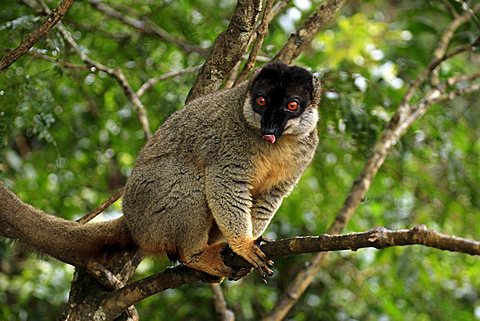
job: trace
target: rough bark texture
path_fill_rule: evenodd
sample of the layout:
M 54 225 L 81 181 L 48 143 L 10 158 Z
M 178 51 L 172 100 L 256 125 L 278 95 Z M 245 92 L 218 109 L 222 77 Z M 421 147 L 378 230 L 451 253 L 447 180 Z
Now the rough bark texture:
M 261 10 L 262 0 L 257 0 L 251 1 L 239 0 L 237 4 L 236 10 L 226 31 L 217 38 L 208 58 L 202 67 L 192 88 L 186 100 L 187 103 L 196 98 L 211 92 L 217 90 L 244 54 L 250 39 L 250 37 Z
M 332 21 L 338 11 L 346 2 L 346 0 L 327 0 L 315 10 L 313 14 L 311 14 L 303 24 L 296 32 L 292 34 L 284 46 L 273 59 L 273 61 L 280 61 L 288 64 L 292 63 L 294 59 L 298 57 L 305 47 L 310 44 L 316 34 Z

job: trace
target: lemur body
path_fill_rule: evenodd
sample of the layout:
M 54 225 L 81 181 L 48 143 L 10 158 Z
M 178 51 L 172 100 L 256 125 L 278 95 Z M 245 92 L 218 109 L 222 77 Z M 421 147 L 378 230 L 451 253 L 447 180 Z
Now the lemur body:
M 270 64 L 263 68 L 253 79 L 238 86 L 196 99 L 174 114 L 161 126 L 141 151 L 126 187 L 123 202 L 124 217 L 108 222 L 81 224 L 54 217 L 23 203 L 0 184 L 0 193 L 5 202 L 0 205 L 0 236 L 17 239 L 38 250 L 75 266 L 86 267 L 90 261 L 106 261 L 105 253 L 120 248 L 139 248 L 146 255 L 167 255 L 193 268 L 220 277 L 242 277 L 244 272 L 235 271 L 222 262 L 221 253 L 227 244 L 256 268 L 263 277 L 271 274 L 271 262 L 260 249 L 256 241 L 264 231 L 286 195 L 290 192 L 313 157 L 318 141 L 316 127 L 318 116 L 317 106 L 320 98 L 320 84 L 306 69 L 278 64 Z
M 312 158 L 318 142 L 316 127 L 318 116 L 316 106 L 311 106 L 313 95 L 313 80 L 310 74 L 303 69 L 297 80 L 293 72 L 299 72 L 300 68 L 274 65 L 259 73 L 256 80 L 266 78 L 274 83 L 273 90 L 282 89 L 283 93 L 267 92 L 271 86 L 255 82 L 244 83 L 235 88 L 223 91 L 194 100 L 167 120 L 143 148 L 127 185 L 123 203 L 124 212 L 133 237 L 144 253 L 156 255 L 163 253 L 192 267 L 217 276 L 232 276 L 233 271 L 222 263 L 220 253 L 227 241 L 231 248 L 263 273 L 270 274 L 269 261 L 254 242 L 263 233 L 285 196 L 291 191 Z M 255 110 L 256 99 L 260 96 L 272 102 L 267 108 L 280 108 L 273 105 L 275 95 L 280 95 L 284 101 L 280 102 L 282 109 L 293 98 L 306 105 L 299 116 L 280 120 L 274 118 L 262 126 L 262 115 Z

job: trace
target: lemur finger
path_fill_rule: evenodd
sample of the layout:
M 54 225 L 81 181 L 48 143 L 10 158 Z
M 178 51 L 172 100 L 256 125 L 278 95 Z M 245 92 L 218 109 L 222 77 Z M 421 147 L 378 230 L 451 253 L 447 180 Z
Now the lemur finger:
M 262 261 L 263 264 L 265 264 L 270 267 L 273 267 L 274 263 L 273 261 L 269 259 L 263 251 L 258 247 L 256 247 L 255 252 L 256 255 L 259 256 Z
M 273 271 L 269 269 L 268 265 L 266 263 L 258 254 L 256 251 L 252 257 L 250 257 L 251 261 L 249 260 L 250 265 L 251 263 L 258 272 L 262 278 L 273 275 Z
M 237 270 L 236 269 L 228 279 L 232 281 L 237 281 L 242 278 L 246 276 L 251 272 L 252 268 L 250 267 L 246 268 L 241 268 Z

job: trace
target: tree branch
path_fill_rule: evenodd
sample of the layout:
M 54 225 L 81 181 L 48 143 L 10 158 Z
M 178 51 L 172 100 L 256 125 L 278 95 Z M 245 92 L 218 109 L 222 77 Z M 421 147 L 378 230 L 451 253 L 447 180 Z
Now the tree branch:
M 468 75 L 461 75 L 453 76 L 447 79 L 445 82 L 446 85 L 449 86 L 455 85 L 461 82 L 468 81 L 472 81 L 478 79 L 476 78 L 480 78 L 480 72 L 476 72 Z
M 297 30 L 294 34 L 292 34 L 284 46 L 273 59 L 273 61 L 278 61 L 290 64 L 305 48 L 309 44 L 310 44 L 316 34 L 327 25 L 331 22 L 335 15 L 346 2 L 346 0 L 327 0 L 318 7 Z
M 274 18 L 276 16 L 286 8 L 292 1 L 293 0 L 278 0 L 272 8 L 271 13 L 271 14 Z
M 407 91 L 395 113 L 392 117 L 388 126 L 373 148 L 372 152 L 360 174 L 354 182 L 342 208 L 326 233 L 331 234 L 337 234 L 341 232 L 365 197 L 373 180 L 392 148 L 404 134 L 414 121 L 421 117 L 432 104 L 453 99 L 460 95 L 480 90 L 478 83 L 465 88 L 456 90 L 449 93 L 445 91 L 446 86 L 441 87 L 443 91 L 436 87 L 427 92 L 418 103 L 410 103 L 411 99 L 431 72 L 444 61 L 455 55 L 473 48 L 472 44 L 467 44 L 451 51 L 451 53 L 434 56 L 425 70 L 420 74 Z M 311 283 L 321 267 L 327 253 L 319 253 L 306 268 L 298 273 L 294 280 L 290 283 L 272 311 L 264 320 L 282 320 Z M 464 23 L 469 20 L 463 15 L 453 20 L 451 24 L 458 28 L 458 19 Z M 448 47 L 442 40 L 438 46 L 442 51 Z M 442 39 L 451 40 L 453 35 L 442 35 Z M 449 26 L 446 30 L 447 34 L 453 28 Z M 477 11 L 480 6 L 476 6 Z
M 427 79 L 430 75 L 430 83 L 435 86 L 438 86 L 438 77 L 434 70 L 444 61 L 456 55 L 472 48 L 473 44 L 468 44 L 458 47 L 447 54 L 446 53 L 449 44 L 453 37 L 454 33 L 460 26 L 459 22 L 465 23 L 471 19 L 473 13 L 480 10 L 480 4 L 477 4 L 472 10 L 472 12 L 467 12 L 460 16 L 457 16 L 446 29 L 440 39 L 439 44 L 435 50 L 433 58 L 425 70 L 415 80 L 408 90 L 403 99 L 401 105 L 404 105 L 411 100 L 414 94 Z M 474 43 L 478 42 L 478 36 Z
M 374 248 L 381 249 L 394 246 L 421 245 L 438 249 L 475 255 L 480 255 L 480 242 L 443 234 L 428 229 L 422 225 L 410 229 L 398 230 L 391 230 L 381 227 L 366 232 L 341 235 L 326 235 L 303 237 L 295 237 L 272 242 L 263 245 L 262 249 L 269 258 L 276 259 L 290 255 L 319 252 L 346 250 L 351 250 L 355 251 L 362 248 Z M 209 279 L 204 273 L 193 270 L 182 265 L 164 270 L 154 275 L 130 284 L 109 294 L 105 299 L 97 312 L 107 320 L 111 320 L 127 308 L 140 300 L 169 288 L 175 288 L 186 284 Z M 226 264 L 235 268 L 248 267 L 249 265 L 243 258 L 228 250 L 223 257 Z
M 27 53 L 31 56 L 35 58 L 41 59 L 60 66 L 67 69 L 78 70 L 88 70 L 90 66 L 82 65 L 76 65 L 66 61 L 56 58 L 54 58 L 43 53 L 42 54 L 42 50 L 37 50 L 33 48 Z
M 261 9 L 262 0 L 255 0 L 251 1 L 243 0 L 238 0 L 235 12 L 226 31 L 218 36 L 207 60 L 202 67 L 193 86 L 190 91 L 186 100 L 188 102 L 207 93 L 217 90 L 243 55 L 248 44 L 251 33 L 254 27 Z
M 248 73 L 251 71 L 255 64 L 258 53 L 268 32 L 268 27 L 271 21 L 273 16 L 271 13 L 273 2 L 273 0 L 266 0 L 266 3 L 261 23 L 256 30 L 256 38 L 244 67 L 237 80 L 237 84 L 243 81 L 247 78 Z
M 213 292 L 213 296 L 214 306 L 218 321 L 233 321 L 235 320 L 235 316 L 232 311 L 228 309 L 227 304 L 225 300 L 221 286 L 217 283 L 213 283 L 215 284 L 211 284 L 211 287 Z
M 140 97 L 148 90 L 154 86 L 157 82 L 161 81 L 182 75 L 195 72 L 199 70 L 201 66 L 195 66 L 197 67 L 192 67 L 186 68 L 182 70 L 174 71 L 169 72 L 161 76 L 152 78 L 146 81 L 136 92 L 138 97 Z
M 124 192 L 124 188 L 122 188 L 114 194 L 109 197 L 106 201 L 93 210 L 77 220 L 77 222 L 84 224 L 90 221 L 101 213 L 112 204 L 118 200 L 122 196 Z
M 434 58 L 438 59 L 442 58 L 445 54 L 450 43 L 457 29 L 462 25 L 471 19 L 471 16 L 476 12 L 480 10 L 480 3 L 477 3 L 472 9 L 471 11 L 466 11 L 463 15 L 459 16 L 457 15 L 450 25 L 446 29 L 443 34 L 434 52 Z
M 449 11 L 453 18 L 457 18 L 458 17 L 458 13 L 457 12 L 453 6 L 450 2 L 449 0 L 442 0 L 443 3 L 446 9 Z
M 115 19 L 120 22 L 141 32 L 148 35 L 153 35 L 173 44 L 188 53 L 195 52 L 205 56 L 208 54 L 208 50 L 188 43 L 186 41 L 176 38 L 170 34 L 164 29 L 148 20 L 143 21 L 125 14 L 111 7 L 99 0 L 90 0 L 89 3 L 92 7 L 110 17 Z
M 42 38 L 49 33 L 50 30 L 64 17 L 66 13 L 76 0 L 63 0 L 56 9 L 50 12 L 46 20 L 40 28 L 30 33 L 24 41 L 16 48 L 3 57 L 0 61 L 0 72 L 4 71 L 12 64 L 21 57 L 28 52 L 30 48 Z
M 132 104 L 138 117 L 146 138 L 148 139 L 151 135 L 149 123 L 145 108 L 139 97 L 132 88 L 122 70 L 118 68 L 110 68 L 93 59 L 87 55 L 84 49 L 82 49 L 74 39 L 68 30 L 61 24 L 59 24 L 59 29 L 62 35 L 65 39 L 73 48 L 84 62 L 90 66 L 102 71 L 113 77 L 121 87 L 125 94 Z
M 151 135 L 148 118 L 147 117 L 145 108 L 135 91 L 131 87 L 125 75 L 121 69 L 110 68 L 93 59 L 87 55 L 86 50 L 77 43 L 69 31 L 65 28 L 61 22 L 58 25 L 59 30 L 63 37 L 77 53 L 82 61 L 91 67 L 95 67 L 95 69 L 103 71 L 114 78 L 122 88 L 125 94 L 132 104 L 138 117 L 146 138 L 148 139 Z M 38 0 L 38 2 L 45 13 L 50 14 L 50 9 L 44 0 Z

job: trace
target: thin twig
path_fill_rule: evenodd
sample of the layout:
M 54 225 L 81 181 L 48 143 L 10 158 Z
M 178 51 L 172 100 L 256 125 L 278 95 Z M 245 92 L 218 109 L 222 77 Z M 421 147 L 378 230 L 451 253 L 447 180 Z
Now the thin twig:
M 459 14 L 458 13 L 450 2 L 449 0 L 442 0 L 443 3 L 447 10 L 449 11 L 453 18 L 457 18 Z
M 159 26 L 148 20 L 140 20 L 123 13 L 111 7 L 99 0 L 90 0 L 89 3 L 92 7 L 110 17 L 147 35 L 153 35 L 173 44 L 188 53 L 192 52 L 196 52 L 203 55 L 207 55 L 209 50 L 190 44 L 183 40 L 177 38 L 168 33 L 168 32 Z
M 439 82 L 438 75 L 434 72 L 439 67 L 441 63 L 457 55 L 471 50 L 477 45 L 480 40 L 479 36 L 474 42 L 467 44 L 459 46 L 453 49 L 449 52 L 438 58 L 434 58 L 429 64 L 425 70 L 418 76 L 409 88 L 404 96 L 400 105 L 403 106 L 407 105 L 412 98 L 414 94 L 418 91 L 423 83 L 429 79 L 432 86 L 437 87 L 439 86 Z
M 448 86 L 452 86 L 461 82 L 468 81 L 477 80 L 475 79 L 480 78 L 480 72 L 476 72 L 468 75 L 461 75 L 453 76 L 447 79 L 445 82 Z
M 466 95 L 480 90 L 480 83 L 479 83 L 468 86 L 469 87 L 460 88 L 450 92 L 442 94 L 438 97 L 433 99 L 431 103 L 438 103 L 454 99 L 456 97 Z
M 443 53 L 443 56 L 437 58 L 436 64 L 432 69 L 430 73 L 430 76 L 429 81 L 432 87 L 435 86 L 439 86 L 440 82 L 439 73 L 439 67 L 441 63 L 442 62 L 449 59 L 454 56 L 458 55 L 462 53 L 471 51 L 472 49 L 480 44 L 480 37 L 479 35 L 472 43 L 463 45 L 453 49 L 447 53 Z
M 212 299 L 213 297 L 214 306 L 218 321 L 234 321 L 235 319 L 234 313 L 230 310 L 227 307 L 226 301 L 224 297 L 222 289 L 220 285 L 221 284 L 215 283 L 217 284 L 211 284 L 211 289 L 212 287 L 213 294 Z
M 231 88 L 235 85 L 238 74 L 241 64 L 241 62 L 243 61 L 239 60 L 231 71 L 225 82 L 224 88 Z
M 77 222 L 84 224 L 90 221 L 101 213 L 112 204 L 118 200 L 123 194 L 124 192 L 124 188 L 121 189 L 114 194 L 112 195 L 104 202 L 96 208 L 84 216 L 78 219 Z
M 44 54 L 34 48 L 32 48 L 28 53 L 30 56 L 44 60 L 60 66 L 67 69 L 80 70 L 89 70 L 90 67 L 85 65 L 79 65 L 73 64 L 69 62 L 54 58 L 50 56 Z
M 136 93 L 138 97 L 140 97 L 148 90 L 154 86 L 157 82 L 162 81 L 179 76 L 189 73 L 192 73 L 197 71 L 202 67 L 200 66 L 194 66 L 196 67 L 191 67 L 176 71 L 172 71 L 165 74 L 161 76 L 148 79 L 137 91 Z
M 461 15 L 460 16 L 457 14 L 452 22 L 443 33 L 438 45 L 434 52 L 434 57 L 438 61 L 445 60 L 449 58 L 446 54 L 448 47 L 457 29 L 466 22 L 471 19 L 472 15 L 477 11 L 480 10 L 480 4 L 478 4 L 472 8 L 472 11 L 468 11 Z M 430 78 L 429 80 L 432 86 L 438 86 L 440 82 L 439 75 L 439 64 L 430 70 Z M 478 42 L 479 37 L 475 42 Z M 459 53 L 455 53 L 455 55 Z
M 43 24 L 36 30 L 30 33 L 22 43 L 16 48 L 3 57 L 0 61 L 0 72 L 5 70 L 12 64 L 30 50 L 30 48 L 42 38 L 49 33 L 52 28 L 64 17 L 66 13 L 75 1 L 73 0 L 63 0 L 56 9 L 50 12 L 47 18 Z
M 462 15 L 456 17 L 443 33 L 441 38 L 434 52 L 434 58 L 439 59 L 444 56 L 451 41 L 454 35 L 456 30 L 462 25 L 471 19 L 472 15 L 476 12 L 480 10 L 480 3 L 477 3 L 471 10 L 466 12 Z
M 436 87 L 439 85 L 437 80 L 435 79 L 434 70 L 438 68 L 442 62 L 451 58 L 455 56 L 471 50 L 480 43 L 480 37 L 479 35 L 474 42 L 456 47 L 447 53 L 437 58 L 432 59 L 432 60 L 427 67 L 415 80 L 409 88 L 402 100 L 402 103 L 399 105 L 406 105 L 412 98 L 414 94 L 427 79 L 430 74 L 430 84 Z
M 59 28 L 60 32 L 65 39 L 73 48 L 84 62 L 90 66 L 94 67 L 98 70 L 103 71 L 114 78 L 121 87 L 133 106 L 143 130 L 146 138 L 148 139 L 151 135 L 149 123 L 145 107 L 136 93 L 132 88 L 122 70 L 118 68 L 110 68 L 95 60 L 88 56 L 83 48 L 79 46 L 70 33 L 62 24 L 59 24 Z
M 78 44 L 70 33 L 61 22 L 58 24 L 58 28 L 62 36 L 76 52 L 80 57 L 81 60 L 88 65 L 102 71 L 113 77 L 122 88 L 125 94 L 131 102 L 138 117 L 146 138 L 148 139 L 151 135 L 151 132 L 149 127 L 149 123 L 145 108 L 139 97 L 130 85 L 125 75 L 121 69 L 115 68 L 110 68 L 93 59 L 87 54 L 85 49 Z M 50 15 L 50 9 L 44 0 L 38 0 L 38 2 L 46 13 Z
M 271 15 L 274 17 L 276 16 L 286 8 L 292 1 L 293 0 L 280 0 L 276 2 L 271 11 Z

